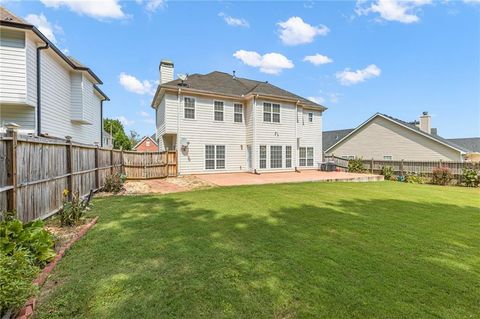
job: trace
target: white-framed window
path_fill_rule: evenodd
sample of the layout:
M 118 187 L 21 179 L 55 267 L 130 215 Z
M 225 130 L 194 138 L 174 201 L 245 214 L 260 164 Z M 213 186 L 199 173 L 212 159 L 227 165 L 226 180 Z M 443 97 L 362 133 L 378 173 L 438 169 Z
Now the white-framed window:
M 286 162 L 285 160 L 286 168 L 291 168 L 292 166 L 292 147 L 290 146 L 285 146 L 285 156 Z
M 281 168 L 283 167 L 282 154 L 282 146 L 270 146 L 270 168 Z
M 223 145 L 205 145 L 205 169 L 209 170 L 214 169 L 224 169 L 225 167 L 225 146 Z
M 148 139 L 146 142 L 146 146 L 149 147 L 150 146 L 150 142 Z
M 184 100 L 184 118 L 189 119 L 195 119 L 195 99 L 191 97 L 185 97 Z
M 310 123 L 313 122 L 313 116 L 314 116 L 313 112 L 309 112 L 308 115 L 308 120 Z
M 314 148 L 312 147 L 300 147 L 299 150 L 299 166 L 313 166 L 314 164 Z
M 351 159 L 355 159 L 355 156 L 353 155 L 342 155 L 341 157 L 344 159 L 351 160 Z
M 214 120 L 217 121 L 223 121 L 224 119 L 224 102 L 220 101 L 214 101 Z
M 234 106 L 234 122 L 241 123 L 243 122 L 243 104 L 237 103 L 235 103 Z
M 264 122 L 269 122 L 280 123 L 280 104 L 265 102 L 264 101 L 263 108 L 263 118 Z
M 393 160 L 393 156 L 391 155 L 384 155 L 383 158 L 385 160 Z
M 259 148 L 259 165 L 260 169 L 265 169 L 267 164 L 267 147 L 264 145 L 260 145 Z

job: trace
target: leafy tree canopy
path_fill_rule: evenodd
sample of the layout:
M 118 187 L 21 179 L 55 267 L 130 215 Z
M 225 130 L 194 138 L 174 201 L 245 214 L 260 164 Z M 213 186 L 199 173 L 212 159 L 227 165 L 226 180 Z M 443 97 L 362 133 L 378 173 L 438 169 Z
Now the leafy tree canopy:
M 112 135 L 114 148 L 116 149 L 131 150 L 132 146 L 131 140 L 129 138 L 125 133 L 123 125 L 119 120 L 115 119 L 111 119 L 105 118 L 104 121 L 104 130 Z

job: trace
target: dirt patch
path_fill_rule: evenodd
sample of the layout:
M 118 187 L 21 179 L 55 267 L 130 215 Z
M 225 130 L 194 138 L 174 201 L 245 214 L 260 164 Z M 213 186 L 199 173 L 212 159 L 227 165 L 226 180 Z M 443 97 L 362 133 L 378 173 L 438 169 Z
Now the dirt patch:
M 133 181 L 127 181 L 125 184 L 125 194 L 145 194 L 158 193 L 163 194 L 188 191 L 213 187 L 214 185 L 206 181 L 200 179 L 194 176 L 180 176 L 178 177 L 172 177 L 161 179 L 157 179 Z
M 60 220 L 56 218 L 46 220 L 45 229 L 54 235 L 55 239 L 55 246 L 54 248 L 57 253 L 64 246 L 79 234 L 85 224 L 86 224 L 93 220 L 93 218 L 84 219 L 80 221 L 77 225 L 69 227 L 60 227 Z

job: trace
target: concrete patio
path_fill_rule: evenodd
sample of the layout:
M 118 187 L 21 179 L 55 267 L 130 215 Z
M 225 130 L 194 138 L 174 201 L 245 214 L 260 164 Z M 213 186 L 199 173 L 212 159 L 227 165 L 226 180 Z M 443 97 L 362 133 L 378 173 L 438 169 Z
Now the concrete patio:
M 381 175 L 338 172 L 326 172 L 314 170 L 304 170 L 299 172 L 277 172 L 256 174 L 250 173 L 226 173 L 204 174 L 194 175 L 198 178 L 212 184 L 220 186 L 248 185 L 263 184 L 288 183 L 325 181 L 360 182 L 383 181 L 384 177 Z

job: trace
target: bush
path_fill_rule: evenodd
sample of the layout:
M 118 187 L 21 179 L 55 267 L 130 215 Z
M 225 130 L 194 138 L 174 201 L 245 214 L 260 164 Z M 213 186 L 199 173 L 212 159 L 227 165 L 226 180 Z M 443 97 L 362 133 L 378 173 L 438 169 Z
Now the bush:
M 404 182 L 408 183 L 417 184 L 424 184 L 425 182 L 425 181 L 424 177 L 419 174 L 415 172 L 406 172 L 405 176 L 404 177 Z
M 390 180 L 392 177 L 394 172 L 392 167 L 390 166 L 383 166 L 381 170 L 381 175 L 383 175 L 385 179 L 386 180 Z
M 19 219 L 10 219 L 10 218 L 0 222 L 0 251 L 7 256 L 12 256 L 17 252 L 21 251 L 26 253 L 32 264 L 39 266 L 42 266 L 54 258 L 55 254 L 54 248 L 54 239 L 52 234 L 45 230 L 43 221 L 38 220 L 23 224 Z
M 126 177 L 125 175 L 119 173 L 115 173 L 115 174 L 107 176 L 106 178 L 105 185 L 103 188 L 104 191 L 109 192 L 117 193 L 121 191 L 123 187 Z
M 480 181 L 479 172 L 474 169 L 464 168 L 462 174 L 462 178 L 464 182 L 467 187 L 478 187 L 480 183 Z
M 88 205 L 86 203 L 82 202 L 78 194 L 74 192 L 69 200 L 68 195 L 69 194 L 68 190 L 64 190 L 64 197 L 62 210 L 59 213 L 60 221 L 62 226 L 72 226 L 77 224 L 83 216 L 88 209 Z
M 352 159 L 348 161 L 348 172 L 360 173 L 364 173 L 366 171 L 363 166 L 363 159 L 361 158 L 355 158 L 357 159 Z
M 432 174 L 432 183 L 438 185 L 447 185 L 452 181 L 453 177 L 451 170 L 447 167 L 438 167 L 433 169 Z
M 28 299 L 36 293 L 37 287 L 32 282 L 35 277 L 39 272 L 39 268 L 30 263 L 28 253 L 25 251 L 20 250 L 12 252 L 14 254 L 8 255 L 0 251 L 0 316 L 2 316 L 10 309 L 17 309 L 23 305 Z

